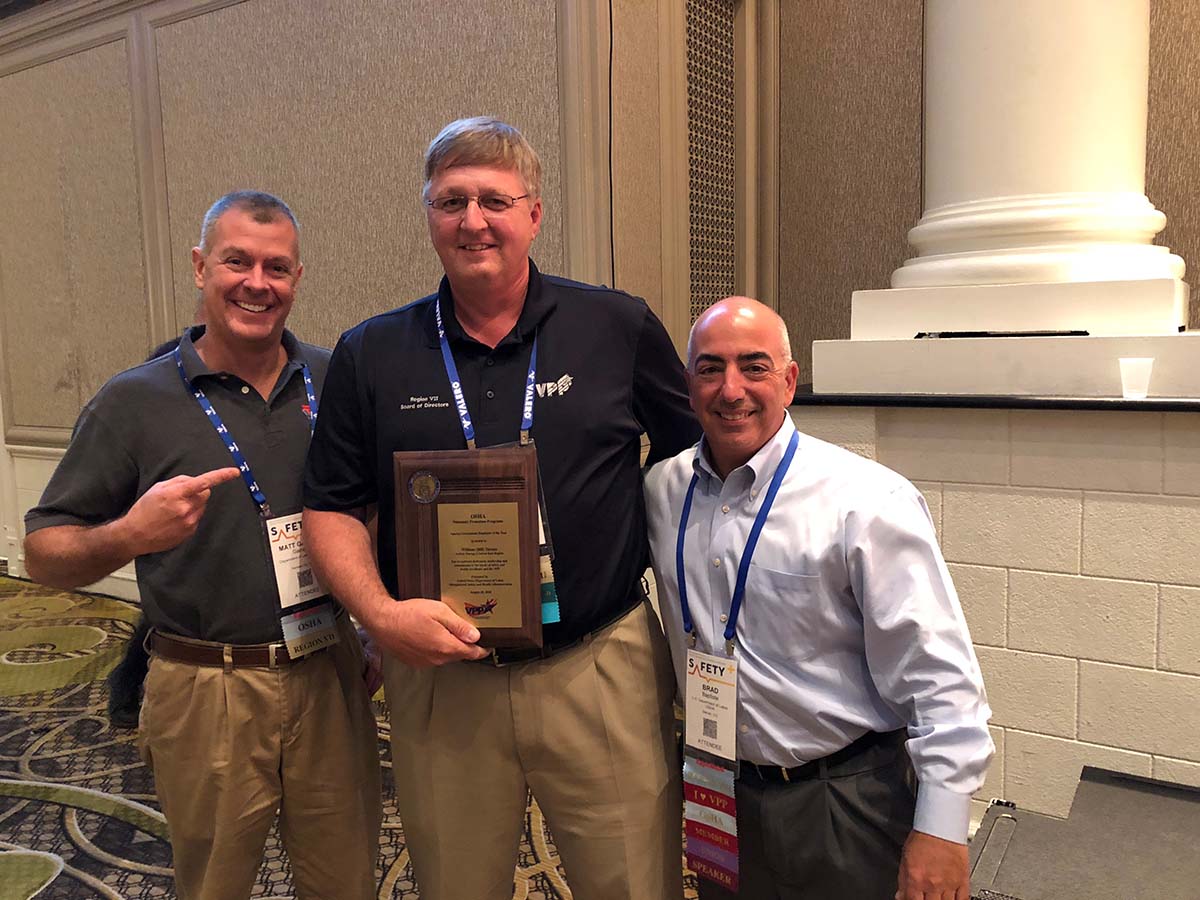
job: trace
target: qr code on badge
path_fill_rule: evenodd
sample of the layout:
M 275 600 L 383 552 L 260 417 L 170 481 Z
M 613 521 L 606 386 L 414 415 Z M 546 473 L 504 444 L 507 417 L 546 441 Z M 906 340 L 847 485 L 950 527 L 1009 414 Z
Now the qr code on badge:
M 311 587 L 314 582 L 314 577 L 311 569 L 304 569 L 297 572 L 298 581 L 300 589 Z
M 708 739 L 716 740 L 718 737 L 717 722 L 715 719 L 703 718 L 702 721 L 703 736 Z

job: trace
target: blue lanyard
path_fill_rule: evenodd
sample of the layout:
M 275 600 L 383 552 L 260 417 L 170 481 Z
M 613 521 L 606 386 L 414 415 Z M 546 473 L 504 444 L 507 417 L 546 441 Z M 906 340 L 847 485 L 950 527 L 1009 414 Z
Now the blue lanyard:
M 176 347 L 173 354 L 178 371 L 186 389 L 190 391 L 214 428 L 223 441 L 239 469 L 242 477 L 263 519 L 271 518 L 270 507 L 253 474 L 250 465 L 231 436 L 219 415 L 202 390 L 191 382 L 185 371 L 181 351 Z M 309 366 L 304 362 L 302 370 L 309 410 L 310 430 L 315 430 L 318 409 Z
M 799 432 L 795 431 L 792 435 L 784 455 L 777 467 L 751 529 L 739 566 L 724 635 L 728 650 L 731 651 L 746 584 L 750 563 L 760 535 L 784 477 L 794 457 L 798 444 Z M 687 598 L 684 558 L 685 534 L 695 490 L 699 480 L 699 472 L 692 476 L 685 498 L 678 531 L 676 550 L 676 568 L 682 618 L 685 632 L 690 636 L 692 645 L 695 645 L 694 627 Z
M 468 449 L 476 449 L 474 426 L 471 421 L 457 368 L 445 333 L 439 300 L 435 300 L 436 326 L 445 368 L 453 394 Z M 520 431 L 520 441 L 522 445 L 529 443 L 529 435 L 533 422 L 533 405 L 536 375 L 537 337 L 535 333 L 526 382 Z

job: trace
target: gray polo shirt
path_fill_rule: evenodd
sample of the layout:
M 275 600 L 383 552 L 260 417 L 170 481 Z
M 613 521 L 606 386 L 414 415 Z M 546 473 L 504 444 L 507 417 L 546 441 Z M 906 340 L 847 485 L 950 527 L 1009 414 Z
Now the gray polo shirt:
M 127 369 L 108 382 L 82 411 L 67 450 L 37 506 L 25 514 L 26 532 L 59 525 L 97 525 L 122 516 L 144 492 L 159 481 L 234 465 L 228 449 L 180 377 L 172 354 Z M 278 593 L 263 521 L 243 479 L 237 479 L 215 487 L 195 535 L 171 550 L 137 557 L 136 569 L 143 606 L 150 623 L 164 631 L 204 640 L 235 643 L 258 643 L 280 640 Z M 180 347 L 187 374 L 205 393 L 243 453 L 275 516 L 302 510 L 302 474 L 311 431 L 301 365 L 308 363 L 319 399 L 330 351 L 300 342 L 285 330 L 282 340 L 289 359 L 266 402 L 250 386 L 233 374 L 209 371 L 192 345 L 203 333 L 203 325 L 185 332 Z

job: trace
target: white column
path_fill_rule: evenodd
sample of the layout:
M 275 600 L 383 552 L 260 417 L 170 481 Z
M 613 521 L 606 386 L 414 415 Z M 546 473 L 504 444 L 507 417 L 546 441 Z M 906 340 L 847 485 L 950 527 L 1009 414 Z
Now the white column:
M 1152 243 L 1167 221 L 1145 196 L 1150 0 L 926 0 L 924 46 L 924 214 L 908 236 L 916 254 L 892 274 L 891 289 L 856 291 L 852 299 L 851 340 L 813 343 L 814 390 L 819 393 L 956 394 L 1109 397 L 1120 395 L 1119 356 L 1156 357 L 1150 388 L 1151 397 L 1200 397 L 1200 333 L 1179 335 L 1188 318 L 1183 259 Z M 1031 336 L 1029 332 L 1081 332 L 1087 336 Z M 938 333 L 938 337 L 915 339 L 917 333 Z
M 1151 242 L 1167 221 L 1144 195 L 1149 39 L 1149 0 L 926 0 L 924 55 L 924 216 L 908 237 L 917 254 L 893 274 L 892 287 L 1182 278 L 1184 261 Z

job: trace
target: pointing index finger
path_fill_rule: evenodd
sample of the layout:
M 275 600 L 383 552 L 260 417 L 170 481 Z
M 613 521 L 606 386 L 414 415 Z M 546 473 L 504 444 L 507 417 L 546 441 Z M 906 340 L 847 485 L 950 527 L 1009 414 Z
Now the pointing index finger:
M 225 467 L 204 473 L 195 477 L 191 492 L 197 494 L 223 483 L 236 479 L 240 476 L 240 470 L 236 467 Z

